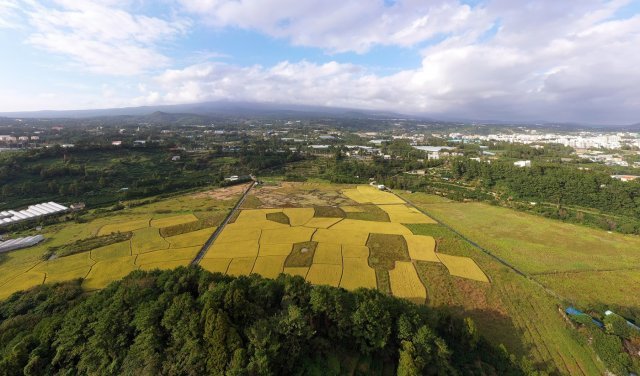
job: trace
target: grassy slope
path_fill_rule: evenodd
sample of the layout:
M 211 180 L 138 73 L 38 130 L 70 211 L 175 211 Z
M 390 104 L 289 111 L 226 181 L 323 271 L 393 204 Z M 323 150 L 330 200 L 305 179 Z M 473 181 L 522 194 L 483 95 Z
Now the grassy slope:
M 587 227 L 569 224 L 498 207 L 477 203 L 448 203 L 426 205 L 426 210 L 458 231 L 547 286 L 553 289 L 573 303 L 584 306 L 605 304 L 640 307 L 640 297 L 637 293 L 640 282 L 640 237 L 613 233 Z
M 496 343 L 503 343 L 510 350 L 531 359 L 536 367 L 566 374 L 584 375 L 603 374 L 602 364 L 596 359 L 594 354 L 569 325 L 565 323 L 558 311 L 559 301 L 549 295 L 535 283 L 515 273 L 489 256 L 476 249 L 445 227 L 438 225 L 411 226 L 414 233 L 434 236 L 437 240 L 439 252 L 473 258 L 493 282 L 488 284 L 450 276 L 443 265 L 424 262 L 417 263 L 420 276 L 427 286 L 429 303 L 436 306 L 447 306 L 461 314 L 473 317 L 482 333 Z M 426 208 L 429 213 L 432 207 L 439 204 L 421 204 L 420 208 Z M 463 227 L 453 220 L 457 230 Z

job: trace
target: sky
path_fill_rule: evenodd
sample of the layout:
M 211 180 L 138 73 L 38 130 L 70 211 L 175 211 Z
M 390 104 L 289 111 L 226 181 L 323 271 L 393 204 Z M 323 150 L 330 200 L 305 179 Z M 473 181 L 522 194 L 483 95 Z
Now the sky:
M 472 119 L 521 121 L 556 121 L 601 124 L 628 124 L 640 122 L 640 0 L 457 0 L 49 0 L 0 0 L 0 111 L 87 109 L 204 102 L 217 100 L 314 105 L 392 111 L 402 113 Z

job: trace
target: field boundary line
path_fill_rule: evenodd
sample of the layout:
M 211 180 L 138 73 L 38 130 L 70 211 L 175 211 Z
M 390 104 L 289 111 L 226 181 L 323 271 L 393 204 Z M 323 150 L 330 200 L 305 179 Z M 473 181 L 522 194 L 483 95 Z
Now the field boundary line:
M 238 201 L 232 209 L 227 215 L 223 221 L 216 229 L 202 247 L 201 249 L 195 257 L 191 262 L 190 265 L 198 265 L 201 260 L 205 255 L 208 251 L 211 246 L 215 241 L 233 216 L 235 212 L 237 212 L 245 200 L 251 190 L 257 183 L 255 180 L 249 186 L 244 192 Z
M 591 273 L 601 273 L 621 271 L 627 271 L 640 270 L 640 266 L 636 267 L 625 267 L 610 269 L 595 269 L 575 270 L 557 271 L 541 272 L 531 273 L 532 276 L 552 276 L 558 274 L 568 274 Z
M 541 288 L 550 295 L 562 301 L 570 301 L 553 290 L 547 287 L 535 279 L 530 275 L 522 271 L 507 261 L 496 255 L 492 252 L 470 239 L 441 220 L 437 217 L 417 206 L 412 201 L 403 198 L 393 192 L 390 192 L 424 214 L 436 221 L 436 222 L 454 233 L 469 244 L 492 258 L 496 261 L 510 269 L 517 274 L 532 282 Z

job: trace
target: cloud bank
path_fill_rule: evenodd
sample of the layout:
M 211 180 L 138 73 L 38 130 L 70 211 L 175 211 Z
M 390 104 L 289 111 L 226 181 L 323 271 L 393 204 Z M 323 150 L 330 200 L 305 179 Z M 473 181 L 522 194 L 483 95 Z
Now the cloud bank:
M 180 0 L 168 3 L 161 14 L 145 15 L 135 2 L 96 2 L 63 0 L 44 5 L 32 2 L 19 4 L 21 15 L 31 27 L 25 40 L 27 44 L 66 58 L 80 69 L 106 76 L 129 77 L 136 88 L 120 96 L 121 105 L 195 102 L 221 99 L 350 107 L 481 119 L 578 121 L 593 123 L 640 123 L 640 59 L 640 15 L 633 11 L 638 2 L 585 0 L 578 2 L 539 1 L 523 2 L 497 0 L 482 2 L 473 6 L 457 1 L 383 0 Z M 314 61 L 313 57 L 294 60 L 284 58 L 278 63 L 268 66 L 259 61 L 249 65 L 214 59 L 194 64 L 187 64 L 165 49 L 167 45 L 178 45 L 192 33 L 202 32 L 214 34 L 238 30 L 286 42 L 292 48 L 319 49 L 329 61 Z M 388 48 L 414 52 L 422 60 L 419 65 L 389 74 L 379 74 L 372 68 L 377 62 L 366 58 L 377 49 Z M 16 2 L 0 0 L 0 10 L 4 6 L 15 14 Z M 348 62 L 349 53 L 361 56 L 358 64 Z M 15 23 L 15 17 L 7 18 L 0 25 Z M 206 44 L 195 46 L 202 50 L 210 49 Z

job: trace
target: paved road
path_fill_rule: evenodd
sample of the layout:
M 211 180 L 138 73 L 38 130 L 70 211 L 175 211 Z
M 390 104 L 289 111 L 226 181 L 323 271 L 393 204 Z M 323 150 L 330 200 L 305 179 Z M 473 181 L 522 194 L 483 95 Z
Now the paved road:
M 190 265 L 197 265 L 201 260 L 227 224 L 233 216 L 234 214 L 240 207 L 244 201 L 251 189 L 255 186 L 256 182 L 254 180 L 246 190 L 233 208 L 214 232 L 202 247 L 198 254 L 196 256 L 191 262 Z

